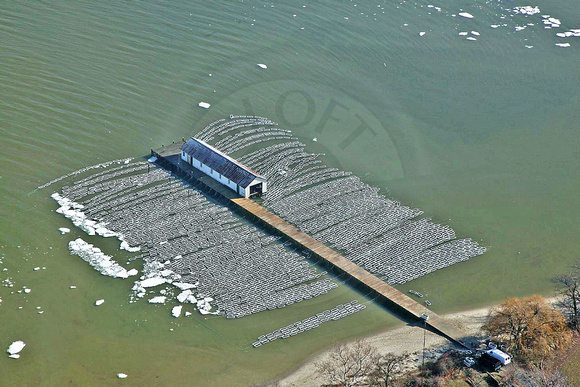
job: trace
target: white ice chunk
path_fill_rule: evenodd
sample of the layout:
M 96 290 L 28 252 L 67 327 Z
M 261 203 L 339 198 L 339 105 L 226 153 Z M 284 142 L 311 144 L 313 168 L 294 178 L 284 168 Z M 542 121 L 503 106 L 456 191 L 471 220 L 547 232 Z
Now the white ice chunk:
M 63 227 L 59 228 L 59 230 L 63 235 L 71 231 L 70 230 L 69 228 L 68 228 Z
M 31 292 L 31 289 L 27 288 L 26 289 L 25 287 L 24 292 L 28 294 L 29 293 Z
M 466 18 L 471 19 L 475 17 L 471 14 L 466 12 L 461 12 L 459 13 L 458 14 L 458 15 L 464 18 Z
M 476 31 L 471 31 L 471 34 L 475 36 L 480 36 L 480 33 Z
M 128 276 L 134 276 L 138 274 L 139 272 L 136 268 L 132 269 L 127 272 Z
M 9 355 L 9 358 L 17 359 L 21 357 L 20 356 L 19 354 L 11 354 L 13 355 Z
M 423 31 L 421 31 L 420 33 L 419 31 L 419 36 L 421 36 L 421 37 L 425 35 L 427 33 Z
M 155 304 L 161 304 L 165 303 L 166 299 L 166 297 L 164 296 L 157 296 L 147 301 L 150 303 Z
M 559 47 L 570 47 L 570 43 L 556 43 L 555 45 Z
M 186 311 L 184 315 L 186 316 L 184 317 L 187 317 L 191 315 L 192 315 L 192 313 L 188 311 Z
M 96 301 L 95 302 L 95 306 L 99 306 L 102 305 L 105 301 L 104 299 L 100 299 Z
M 11 355 L 13 355 L 18 353 L 22 351 L 22 349 L 27 345 L 22 341 L 15 341 L 8 347 L 7 352 Z
M 459 34 L 457 35 L 462 36 L 467 36 L 468 34 L 469 33 L 465 31 L 463 32 L 459 32 Z
M 467 37 L 466 40 L 474 41 L 478 40 L 476 38 L 469 36 L 471 37 Z
M 490 27 L 494 29 L 496 29 L 500 26 L 498 25 L 491 25 Z
M 115 278 L 128 278 L 127 270 L 121 266 L 115 261 L 111 259 L 112 257 L 104 254 L 100 249 L 86 242 L 82 238 L 77 238 L 76 240 L 69 242 L 69 249 L 73 254 L 77 255 L 88 263 L 94 268 L 102 274 L 108 276 Z
M 262 69 L 267 69 L 267 65 L 260 63 L 258 63 L 257 66 Z
M 121 246 L 120 244 L 120 249 L 125 250 L 129 252 L 137 252 L 141 250 L 141 247 L 139 246 L 135 247 L 131 247 L 126 241 L 122 241 Z
M 181 314 L 183 306 L 180 305 L 178 306 L 173 307 L 171 312 L 173 317 L 178 318 Z
M 206 102 L 201 102 L 197 105 L 202 108 L 207 109 L 212 105 Z
M 141 287 L 145 288 L 157 286 L 167 282 L 168 281 L 164 278 L 160 277 L 154 277 L 141 281 L 140 283 Z
M 127 378 L 128 375 L 124 373 L 118 373 L 117 376 L 119 379 L 123 379 Z
M 172 284 L 182 290 L 185 290 L 195 288 L 197 287 L 197 285 L 188 283 L 180 282 L 176 282 Z

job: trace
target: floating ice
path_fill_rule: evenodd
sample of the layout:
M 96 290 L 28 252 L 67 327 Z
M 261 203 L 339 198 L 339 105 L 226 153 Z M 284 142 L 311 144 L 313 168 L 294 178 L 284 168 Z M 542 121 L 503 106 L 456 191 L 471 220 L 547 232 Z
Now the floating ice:
M 27 345 L 22 341 L 15 341 L 8 347 L 7 352 L 11 355 L 17 354 L 22 351 L 22 349 Z
M 423 31 L 421 31 L 420 33 L 419 31 L 419 36 L 421 36 L 421 37 L 425 35 L 427 33 Z
M 148 300 L 149 303 L 156 304 L 161 304 L 165 303 L 166 299 L 166 297 L 164 296 L 157 296 Z
M 125 250 L 129 252 L 136 252 L 141 250 L 141 247 L 139 246 L 135 247 L 131 247 L 126 241 L 122 241 L 121 246 L 120 244 L 120 249 Z
M 555 45 L 559 47 L 570 47 L 570 43 L 556 43 Z
M 102 305 L 105 301 L 104 299 L 100 299 L 96 301 L 95 302 L 95 306 L 99 306 Z
M 257 66 L 262 69 L 267 69 L 267 65 L 260 63 L 258 63 Z
M 157 157 L 153 156 L 149 158 L 148 161 L 148 162 L 153 163 L 157 161 Z
M 140 281 L 140 286 L 144 288 L 154 287 L 163 284 L 167 282 L 168 281 L 164 278 L 160 277 L 152 277 L 154 278 L 149 278 L 142 281 Z
M 186 290 L 182 292 L 176 297 L 179 302 L 184 303 L 197 303 L 197 300 L 193 294 L 194 293 L 190 290 Z
M 187 311 L 184 313 L 185 317 L 187 317 L 191 315 L 192 315 L 192 313 Z
M 118 373 L 117 376 L 119 379 L 123 379 L 127 378 L 128 375 L 124 373 Z
M 20 358 L 20 355 L 18 354 L 14 354 L 7 356 L 10 358 L 16 359 Z
M 491 25 L 490 27 L 494 29 L 500 28 L 499 27 L 499 25 Z
M 480 36 L 480 33 L 476 31 L 471 31 L 471 34 L 475 36 Z
M 176 282 L 172 284 L 182 290 L 193 289 L 191 288 L 195 288 L 198 286 L 195 284 L 193 284 L 181 282 Z
M 467 36 L 468 34 L 468 32 L 464 31 L 466 32 L 459 32 L 459 34 L 457 35 L 462 36 Z
M 127 272 L 128 276 L 134 276 L 138 274 L 139 272 L 136 268 L 132 269 Z
M 518 32 L 523 30 L 526 29 L 527 26 L 516 26 L 515 28 L 515 32 L 516 31 Z
M 183 306 L 180 305 L 178 306 L 173 307 L 171 312 L 173 317 L 178 318 L 181 314 Z
M 476 38 L 469 36 L 471 37 L 467 37 L 466 40 L 472 41 L 476 41 L 477 39 Z
M 128 274 L 127 270 L 111 259 L 112 257 L 104 254 L 100 249 L 86 242 L 82 238 L 77 238 L 76 240 L 69 242 L 69 250 L 74 254 L 78 256 L 87 262 L 102 274 L 115 278 L 128 278 Z
M 212 105 L 206 102 L 201 102 L 197 105 L 202 108 L 207 109 Z
M 78 288 L 74 285 L 71 285 L 70 288 L 71 289 L 75 289 Z
M 31 292 L 31 289 L 27 288 L 26 289 L 25 287 L 24 292 L 28 294 L 29 293 Z
M 70 230 L 69 228 L 68 228 L 63 227 L 59 228 L 59 230 L 63 235 L 71 231 Z
M 32 270 L 37 271 L 41 269 L 42 268 L 38 267 L 36 267 Z
M 471 14 L 466 12 L 461 12 L 459 13 L 458 14 L 458 15 L 464 18 L 466 18 L 471 19 L 475 17 Z

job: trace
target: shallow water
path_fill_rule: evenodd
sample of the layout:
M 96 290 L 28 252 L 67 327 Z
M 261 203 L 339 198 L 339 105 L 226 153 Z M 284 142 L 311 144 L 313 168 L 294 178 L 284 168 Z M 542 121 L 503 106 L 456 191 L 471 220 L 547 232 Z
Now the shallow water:
M 116 372 L 127 372 L 129 384 L 245 385 L 284 375 L 313 353 L 337 341 L 371 333 L 400 322 L 373 304 L 360 313 L 287 340 L 279 340 L 255 350 L 247 346 L 258 336 L 349 300 L 365 298 L 344 286 L 326 295 L 291 307 L 233 321 L 220 318 L 171 318 L 170 305 L 128 304 L 131 281 L 101 277 L 87 263 L 68 253 L 67 242 L 81 236 L 122 262 L 126 256 L 114 241 L 86 237 L 53 211 L 58 206 L 48 197 L 57 186 L 35 191 L 35 187 L 74 170 L 103 161 L 147 154 L 149 149 L 194 134 L 206 124 L 225 115 L 251 113 L 266 116 L 294 131 L 312 152 L 326 152 L 326 163 L 351 171 L 403 203 L 420 208 L 435 221 L 451 225 L 460 237 L 472 237 L 490 248 L 485 255 L 432 274 L 400 287 L 428 294 L 436 313 L 490 304 L 506 297 L 552 292 L 550 279 L 577 260 L 580 103 L 579 98 L 580 38 L 558 38 L 554 34 L 580 27 L 580 4 L 571 0 L 552 2 L 447 2 L 439 13 L 425 3 L 360 4 L 351 1 L 281 4 L 252 1 L 101 4 L 96 2 L 5 4 L 0 19 L 0 134 L 3 142 L 0 148 L 0 252 L 0 282 L 12 277 L 13 288 L 0 287 L 0 347 L 20 338 L 28 344 L 17 361 L 0 356 L 1 385 L 108 385 L 116 382 Z M 501 10 L 526 5 L 538 5 L 542 13 L 526 17 Z M 544 30 L 541 14 L 561 19 L 561 28 Z M 451 16 L 462 10 L 473 14 L 473 20 Z M 10 294 L 23 286 L 33 289 L 30 294 Z M 196 105 L 204 100 L 213 106 L 205 111 Z M 72 228 L 71 234 L 60 235 L 59 226 Z M 555 47 L 557 42 L 571 42 L 570 48 Z M 97 308 L 92 303 L 102 297 L 106 302 Z M 466 41 L 463 30 L 478 40 Z M 514 27 L 535 23 L 516 33 Z M 509 24 L 492 30 L 490 24 Z

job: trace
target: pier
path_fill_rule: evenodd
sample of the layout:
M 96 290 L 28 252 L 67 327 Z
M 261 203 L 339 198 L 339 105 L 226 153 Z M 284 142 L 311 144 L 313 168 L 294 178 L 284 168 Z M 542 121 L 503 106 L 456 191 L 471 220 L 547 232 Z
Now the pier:
M 419 323 L 423 326 L 459 345 L 468 348 L 462 339 L 468 335 L 452 322 L 438 315 L 410 297 L 391 286 L 379 278 L 334 250 L 305 233 L 251 199 L 241 198 L 228 188 L 179 159 L 179 146 L 184 143 L 176 143 L 162 148 L 151 150 L 151 155 L 157 157 L 160 165 L 182 177 L 191 184 L 209 194 L 238 212 L 249 216 L 262 226 L 284 237 L 312 253 L 312 258 L 335 273 L 346 277 L 351 284 L 366 292 L 380 304 L 385 306 L 410 322 Z M 429 318 L 424 320 L 425 314 Z

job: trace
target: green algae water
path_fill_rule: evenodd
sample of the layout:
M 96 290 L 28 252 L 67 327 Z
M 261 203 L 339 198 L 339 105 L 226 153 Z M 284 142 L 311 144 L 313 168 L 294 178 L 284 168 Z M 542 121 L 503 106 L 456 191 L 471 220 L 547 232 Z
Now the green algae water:
M 372 302 L 364 311 L 297 336 L 254 349 L 250 345 L 256 337 L 350 300 L 369 301 L 345 285 L 326 295 L 284 308 L 235 320 L 197 315 L 176 319 L 170 316 L 171 305 L 128 303 L 132 281 L 104 277 L 66 249 L 69 241 L 81 236 L 123 263 L 132 255 L 118 250 L 118 243 L 100 238 L 89 238 L 54 211 L 58 206 L 49 197 L 59 184 L 38 191 L 36 187 L 74 170 L 109 160 L 148 155 L 149 149 L 192 135 L 212 121 L 233 114 L 265 115 L 291 131 L 313 152 L 323 152 L 326 164 L 350 171 L 402 203 L 421 209 L 436 222 L 451 225 L 459 237 L 471 237 L 489 249 L 484 255 L 431 274 L 399 287 L 426 293 L 438 313 L 491 304 L 508 297 L 552 292 L 551 279 L 578 260 L 580 155 L 580 37 L 572 36 L 580 26 L 580 4 L 576 1 L 450 1 L 445 3 L 328 1 L 284 3 L 254 1 L 179 1 L 111 4 L 95 2 L 5 3 L 0 14 L 0 261 L 0 350 L 19 339 L 27 344 L 18 361 L 0 355 L 0 385 L 110 385 L 118 383 L 116 373 L 127 373 L 126 385 L 244 386 L 284 376 L 317 352 L 339 341 L 367 335 L 402 323 Z M 517 7 L 531 6 L 539 11 L 514 12 Z M 59 226 L 72 228 L 71 234 L 60 235 Z M 198 108 L 199 101 L 212 104 L 209 110 Z M 96 299 L 105 299 L 104 305 L 94 307 Z

